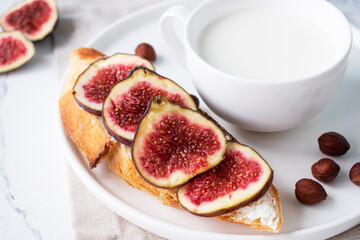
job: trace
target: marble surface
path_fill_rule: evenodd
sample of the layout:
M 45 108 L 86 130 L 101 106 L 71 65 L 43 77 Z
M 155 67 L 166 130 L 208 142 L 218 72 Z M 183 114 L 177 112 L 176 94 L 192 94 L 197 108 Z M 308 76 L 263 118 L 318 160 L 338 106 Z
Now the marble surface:
M 120 0 L 116 2 L 116 7 L 109 8 L 102 5 L 105 1 L 87 0 L 58 0 L 61 18 L 55 34 L 36 44 L 36 55 L 31 61 L 22 67 L 9 73 L 0 74 L 0 239 L 73 239 L 67 176 L 67 167 L 56 132 L 55 112 L 57 107 L 57 93 L 59 78 L 62 74 L 67 63 L 58 59 L 66 59 L 70 50 L 79 47 L 90 39 L 93 34 L 125 14 L 136 9 L 159 1 Z M 341 9 L 353 24 L 360 27 L 360 0 L 331 0 L 332 3 Z M 76 19 L 81 17 L 80 13 L 93 15 L 95 20 L 91 25 L 77 24 Z M 14 0 L 1 0 L 0 5 L 0 13 L 18 1 Z M 88 34 L 66 35 L 68 28 L 81 28 Z M 107 0 L 108 4 L 115 1 Z M 91 31 L 84 30 L 91 27 Z
M 64 159 L 55 129 L 56 94 L 58 86 L 57 68 L 53 53 L 53 45 L 50 38 L 36 45 L 37 53 L 33 60 L 21 68 L 10 73 L 0 75 L 0 233 L 1 239 L 72 239 L 67 184 Z

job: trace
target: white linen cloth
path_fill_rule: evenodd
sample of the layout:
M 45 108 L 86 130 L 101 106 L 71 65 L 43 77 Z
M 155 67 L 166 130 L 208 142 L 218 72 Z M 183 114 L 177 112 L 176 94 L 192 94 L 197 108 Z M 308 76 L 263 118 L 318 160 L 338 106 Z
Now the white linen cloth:
M 68 175 L 69 177 L 69 183 L 71 202 L 72 219 L 75 238 L 77 240 L 146 240 L 162 240 L 163 238 L 146 231 L 127 221 L 113 212 L 102 204 L 99 200 L 92 195 L 79 180 L 69 167 Z
M 59 79 L 63 75 L 68 63 L 68 55 L 72 50 L 82 46 L 90 39 L 100 31 L 114 21 L 127 14 L 140 8 L 166 1 L 164 0 L 104 0 L 100 1 L 92 0 L 58 0 L 60 17 L 58 25 L 54 33 L 55 55 L 58 63 Z M 127 240 L 162 240 L 163 238 L 142 229 L 127 221 L 113 212 L 105 206 L 91 194 L 79 180 L 70 168 L 68 172 L 73 227 L 76 240 L 118 240 L 122 239 Z M 347 239 L 358 239 L 360 236 L 360 224 L 353 228 L 330 239 L 332 240 Z

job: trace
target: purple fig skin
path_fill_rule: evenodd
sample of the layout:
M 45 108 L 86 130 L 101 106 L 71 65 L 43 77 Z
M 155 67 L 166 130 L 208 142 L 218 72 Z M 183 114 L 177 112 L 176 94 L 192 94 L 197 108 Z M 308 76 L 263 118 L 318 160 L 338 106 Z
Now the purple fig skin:
M 15 10 L 15 11 L 22 8 L 26 5 L 30 4 L 33 2 L 24 1 L 24 0 L 17 3 L 12 6 L 4 13 L 0 17 L 3 21 L 0 22 L 0 26 L 5 30 L 3 31 L 13 31 L 17 30 L 22 31 L 24 35 L 26 35 L 27 39 L 35 43 L 41 42 L 53 33 L 57 26 L 59 21 L 59 12 L 58 7 L 56 3 L 56 1 L 45 1 L 53 12 L 47 20 L 47 21 L 43 22 L 42 25 L 49 24 L 47 23 L 52 22 L 52 27 L 48 29 L 47 28 L 45 32 L 42 28 L 38 31 L 36 31 L 34 35 L 25 32 L 20 29 L 12 27 L 8 28 L 10 27 L 5 22 L 5 18 L 9 15 Z M 39 16 L 39 14 L 33 14 L 35 13 L 31 14 L 34 16 L 34 15 Z
M 103 116 L 102 117 L 103 124 L 105 128 L 108 132 L 110 136 L 111 136 L 118 141 L 124 144 L 129 146 L 132 145 L 132 140 L 124 138 L 118 135 L 111 130 L 106 123 L 106 122 Z
M 92 108 L 88 107 L 81 102 L 79 101 L 78 100 L 75 95 L 76 93 L 76 91 L 73 91 L 72 93 L 76 102 L 79 106 L 82 109 L 90 113 L 98 116 L 102 116 L 102 111 L 99 111 Z
M 13 46 L 11 47 L 12 44 L 14 44 L 14 41 L 21 42 L 22 45 L 21 48 L 25 47 L 25 53 L 24 53 L 19 56 L 14 56 L 11 51 L 7 51 L 3 54 L 5 54 L 5 59 L 12 59 L 12 61 L 5 61 L 0 67 L 0 74 L 2 73 L 9 72 L 21 67 L 22 66 L 28 62 L 34 57 L 35 53 L 35 48 L 33 43 L 27 39 L 26 38 L 20 31 L 9 31 L 7 32 L 0 32 L 0 40 L 2 47 L 0 47 L 4 50 L 10 50 L 7 48 L 18 48 L 17 43 Z M 6 42 L 9 41 L 5 39 L 10 39 L 10 42 Z M 9 44 L 10 46 L 6 45 Z
M 103 57 L 92 63 L 79 75 L 73 87 L 73 91 L 72 93 L 77 104 L 84 110 L 90 113 L 98 116 L 102 116 L 102 110 L 99 110 L 91 108 L 86 105 L 77 99 L 76 94 L 76 90 L 74 90 L 75 87 L 82 75 L 92 67 L 94 65 L 99 63 L 97 62 L 103 61 L 116 55 L 115 53 L 114 55 L 107 57 Z M 153 72 L 155 71 L 142 66 L 136 66 L 131 70 L 127 76 L 119 81 L 120 82 L 128 78 L 136 69 L 141 68 L 145 68 L 150 71 Z M 140 58 L 142 57 L 133 54 L 117 53 L 118 54 L 126 55 L 131 56 L 136 56 Z M 149 62 L 150 65 L 155 69 L 153 64 Z M 116 85 L 115 83 L 114 87 Z
M 193 99 L 193 100 L 195 103 L 197 107 L 198 109 L 199 107 L 200 101 L 199 100 L 195 95 L 191 94 L 189 94 Z
M 231 206 L 228 208 L 221 209 L 211 212 L 202 214 L 196 213 L 190 211 L 182 205 L 181 204 L 179 200 L 179 196 L 178 192 L 177 195 L 178 201 L 181 207 L 186 210 L 190 213 L 197 216 L 206 217 L 214 217 L 226 214 L 236 210 L 242 207 L 246 206 L 251 203 L 258 200 L 259 199 L 267 192 L 272 184 L 274 175 L 272 168 L 271 170 L 271 174 L 266 183 L 260 191 L 252 197 L 247 200 L 235 205 Z M 204 174 L 207 172 L 203 173 Z
M 105 119 L 103 116 L 104 115 L 103 112 L 105 111 L 104 106 L 101 111 L 99 115 L 98 112 L 96 110 L 92 109 L 90 110 L 94 112 L 92 113 L 103 117 L 102 118 L 102 120 L 104 125 L 109 134 L 115 139 L 120 142 L 126 145 L 131 145 L 133 140 L 122 137 L 118 135 L 113 131 L 111 129 L 106 123 Z M 127 77 L 117 83 L 127 80 L 131 78 L 134 72 L 138 71 L 140 69 L 147 72 L 151 74 L 154 74 L 160 77 L 164 78 L 166 78 L 158 74 L 154 71 L 145 67 L 141 66 L 136 66 L 138 67 L 134 67 Z M 143 116 L 148 112 L 149 106 L 151 102 L 151 99 L 147 104 L 147 108 L 144 113 Z M 192 98 L 193 103 L 196 107 L 197 110 L 197 105 L 193 97 L 189 94 Z M 77 104 L 81 105 L 83 104 L 79 103 Z M 134 136 L 135 138 L 136 130 L 135 132 Z M 116 85 L 115 83 L 114 88 Z M 84 107 L 83 107 L 84 109 L 86 108 Z
M 136 170 L 143 180 L 153 186 L 163 189 L 177 189 L 182 186 L 186 184 L 187 182 L 178 185 L 173 187 L 170 187 L 158 186 L 148 180 L 144 177 L 143 177 L 138 168 L 138 167 L 133 159 L 133 153 L 134 149 L 133 145 L 134 141 L 133 141 L 131 144 L 131 158 L 133 161 L 133 165 L 134 165 Z M 154 96 L 149 102 L 146 110 L 143 116 L 145 116 L 150 110 L 151 103 L 155 98 L 158 103 L 160 103 L 161 99 L 161 96 Z M 137 134 L 140 134 L 139 128 L 140 124 L 143 119 L 141 119 L 141 120 L 137 126 L 136 129 L 134 136 L 134 140 L 136 139 Z M 200 112 L 187 108 L 186 109 L 193 111 L 194 113 L 198 113 Z M 218 165 L 216 165 L 211 168 L 206 171 L 210 171 L 216 167 Z M 181 106 L 179 106 L 182 108 L 185 108 Z M 214 120 L 212 119 L 212 121 L 216 121 Z M 190 178 L 189 181 L 191 180 Z

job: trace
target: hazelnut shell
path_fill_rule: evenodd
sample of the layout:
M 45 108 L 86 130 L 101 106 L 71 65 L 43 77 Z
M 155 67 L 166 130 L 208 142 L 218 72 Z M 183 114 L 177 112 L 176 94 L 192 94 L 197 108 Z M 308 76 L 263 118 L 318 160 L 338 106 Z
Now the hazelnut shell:
M 323 158 L 318 161 L 312 165 L 311 169 L 312 171 L 312 175 L 317 179 L 324 182 L 332 182 L 337 176 L 340 170 L 340 166 L 334 161 L 331 159 L 327 158 Z
M 142 43 L 138 45 L 135 50 L 136 55 L 137 55 L 146 59 L 152 62 L 156 60 L 156 54 L 154 48 L 149 44 L 146 43 Z
M 320 183 L 317 182 L 311 179 L 309 179 L 303 178 L 298 181 L 295 186 L 295 195 L 298 200 L 299 201 L 304 204 L 311 205 L 315 204 L 322 201 L 326 199 L 327 195 L 327 194 L 325 190 Z
M 352 167 L 349 172 L 349 177 L 352 182 L 358 186 L 360 186 L 360 162 L 356 162 L 358 163 L 355 163 Z
M 318 140 L 319 147 L 321 152 L 327 155 L 332 156 L 340 156 L 344 154 L 350 149 L 350 145 L 344 136 L 336 132 L 326 132 L 319 137 Z

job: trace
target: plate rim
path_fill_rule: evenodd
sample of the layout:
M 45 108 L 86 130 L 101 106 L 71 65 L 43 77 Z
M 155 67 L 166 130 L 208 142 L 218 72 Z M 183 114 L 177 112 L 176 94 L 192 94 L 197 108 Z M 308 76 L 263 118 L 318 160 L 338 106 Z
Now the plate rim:
M 174 239 L 182 239 L 185 237 L 188 239 L 197 239 L 200 237 L 206 237 L 206 239 L 238 239 L 240 235 L 244 239 L 254 240 L 263 239 L 302 239 L 305 237 L 313 237 L 318 235 L 330 237 L 346 230 L 356 225 L 360 222 L 360 212 L 352 212 L 334 220 L 311 227 L 284 233 L 265 234 L 236 234 L 213 232 L 192 229 L 167 222 L 147 214 L 128 205 L 109 191 L 104 188 L 92 175 L 88 173 L 88 169 L 84 168 L 82 160 L 77 158 L 72 148 L 74 144 L 70 138 L 65 134 L 61 120 L 60 110 L 57 106 L 56 116 L 57 122 L 57 131 L 61 140 L 67 161 L 79 179 L 94 196 L 118 215 L 124 218 L 130 222 L 148 231 L 163 237 Z M 96 35 L 83 46 L 90 48 L 98 39 L 102 37 L 109 31 L 117 26 L 129 21 L 145 13 L 157 10 L 166 7 L 187 2 L 192 2 L 189 0 L 175 0 L 171 1 L 167 1 L 155 4 L 152 6 L 145 7 L 128 14 L 115 21 Z M 351 28 L 353 32 L 353 46 L 360 47 L 360 30 L 351 23 Z M 58 88 L 58 94 L 56 99 L 57 103 L 62 95 L 62 88 L 65 82 L 68 71 L 68 66 L 62 76 Z M 168 229 L 166 232 L 158 230 Z M 156 232 L 154 226 L 158 229 Z

